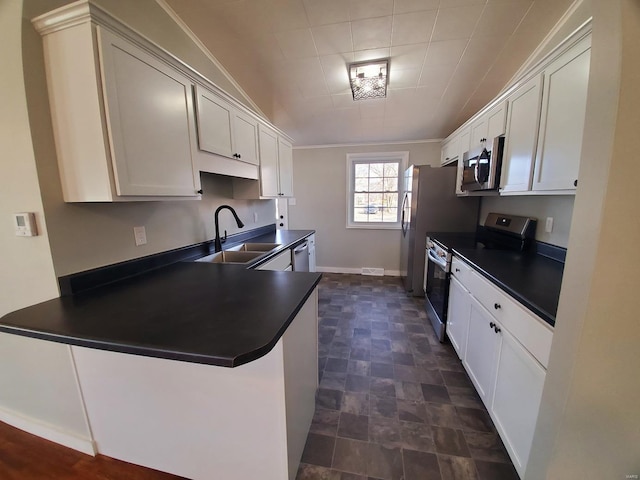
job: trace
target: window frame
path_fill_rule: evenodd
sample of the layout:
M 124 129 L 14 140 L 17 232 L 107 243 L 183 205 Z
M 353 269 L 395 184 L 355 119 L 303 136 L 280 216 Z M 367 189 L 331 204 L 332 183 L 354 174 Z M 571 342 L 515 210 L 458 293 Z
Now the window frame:
M 346 167 L 347 171 L 346 180 L 347 199 L 346 206 L 346 228 L 351 229 L 366 229 L 393 230 L 401 228 L 401 203 L 404 193 L 404 173 L 407 167 L 409 160 L 409 151 L 401 151 L 398 152 L 350 153 L 346 155 Z M 395 222 L 367 222 L 355 221 L 353 217 L 354 208 L 355 178 L 355 165 L 366 163 L 391 163 L 398 162 L 398 205 L 397 218 Z

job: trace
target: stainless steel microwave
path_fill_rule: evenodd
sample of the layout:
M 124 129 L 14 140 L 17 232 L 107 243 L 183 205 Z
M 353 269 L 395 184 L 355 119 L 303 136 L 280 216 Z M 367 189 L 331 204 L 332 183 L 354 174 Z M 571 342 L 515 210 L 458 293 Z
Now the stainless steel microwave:
M 464 154 L 462 159 L 463 167 L 461 186 L 462 191 L 494 190 L 499 188 L 500 184 L 500 179 L 501 165 L 504 147 L 504 136 L 494 138 L 490 151 L 485 146 L 480 153 L 471 151 Z

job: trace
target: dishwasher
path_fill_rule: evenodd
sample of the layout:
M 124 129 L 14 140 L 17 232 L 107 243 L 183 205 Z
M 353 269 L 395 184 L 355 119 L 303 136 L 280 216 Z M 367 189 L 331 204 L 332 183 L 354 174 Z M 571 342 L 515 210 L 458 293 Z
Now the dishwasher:
M 300 244 L 293 250 L 293 271 L 309 271 L 309 244 L 307 239 Z

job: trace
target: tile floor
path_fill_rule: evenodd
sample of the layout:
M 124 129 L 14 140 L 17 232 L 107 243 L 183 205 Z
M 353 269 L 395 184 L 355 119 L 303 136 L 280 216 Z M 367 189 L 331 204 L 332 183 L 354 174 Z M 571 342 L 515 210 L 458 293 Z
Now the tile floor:
M 319 363 L 321 380 L 316 402 L 316 411 L 296 480 L 451 480 L 518 480 L 518 476 L 490 419 L 451 345 L 438 342 L 426 317 L 422 299 L 406 296 L 398 278 L 335 274 L 324 274 L 319 287 Z

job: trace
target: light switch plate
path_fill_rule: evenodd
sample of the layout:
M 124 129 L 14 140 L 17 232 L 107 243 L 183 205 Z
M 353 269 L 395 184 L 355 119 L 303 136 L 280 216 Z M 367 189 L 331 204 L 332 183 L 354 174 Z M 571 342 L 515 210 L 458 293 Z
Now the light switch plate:
M 134 227 L 134 232 L 135 242 L 136 246 L 140 246 L 146 244 L 147 242 L 146 234 L 146 230 L 144 226 L 137 226 L 139 227 Z
M 545 228 L 545 232 L 547 233 L 551 233 L 553 229 L 553 217 L 547 217 L 546 219 Z

